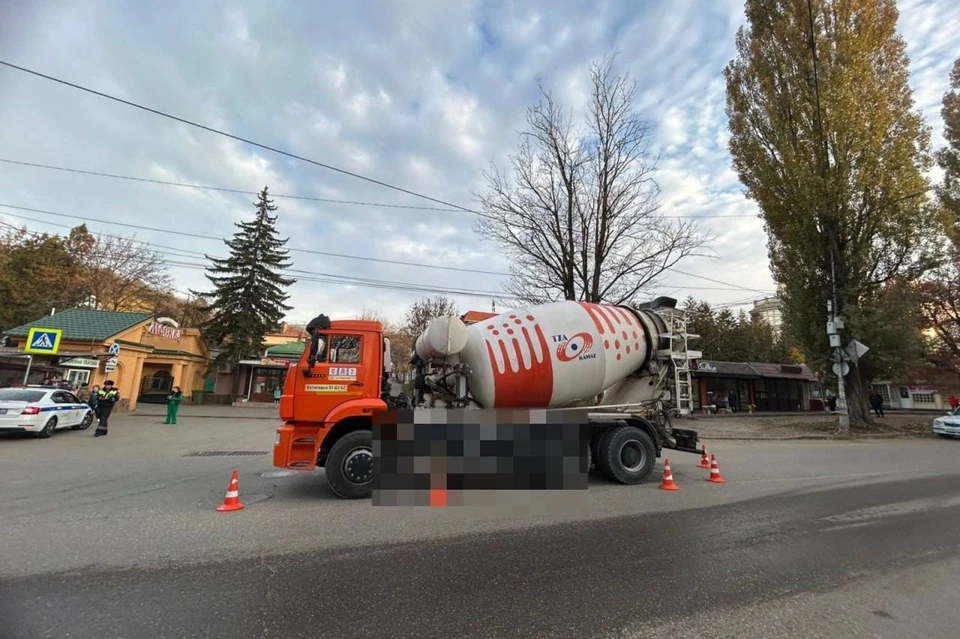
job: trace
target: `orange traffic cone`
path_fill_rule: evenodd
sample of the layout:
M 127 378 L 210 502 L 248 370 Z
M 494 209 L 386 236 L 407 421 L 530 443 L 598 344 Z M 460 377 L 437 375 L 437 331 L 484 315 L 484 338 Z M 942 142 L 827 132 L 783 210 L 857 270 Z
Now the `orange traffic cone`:
M 239 500 L 239 487 L 238 472 L 235 468 L 232 472 L 231 480 L 222 505 L 216 508 L 217 511 L 224 512 L 240 510 L 246 507 Z
M 711 467 L 710 461 L 708 457 L 707 452 L 704 445 L 701 445 L 702 450 L 702 454 L 701 459 L 698 465 L 699 468 L 710 469 Z
M 679 489 L 678 485 L 674 482 L 671 468 L 669 460 L 665 458 L 664 463 L 664 478 L 659 488 L 663 490 L 674 491 L 680 490 Z
M 714 483 L 725 483 L 725 480 L 720 473 L 719 470 L 715 454 L 711 454 L 711 460 L 710 475 L 707 481 Z

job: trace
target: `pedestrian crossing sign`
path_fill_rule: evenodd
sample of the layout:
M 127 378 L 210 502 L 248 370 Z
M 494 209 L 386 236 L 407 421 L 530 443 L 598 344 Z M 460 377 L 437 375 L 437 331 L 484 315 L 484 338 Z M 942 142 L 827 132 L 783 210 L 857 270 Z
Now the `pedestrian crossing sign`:
M 32 354 L 55 355 L 58 351 L 62 335 L 62 330 L 35 327 L 30 329 L 27 336 L 27 341 L 24 348 L 24 352 Z

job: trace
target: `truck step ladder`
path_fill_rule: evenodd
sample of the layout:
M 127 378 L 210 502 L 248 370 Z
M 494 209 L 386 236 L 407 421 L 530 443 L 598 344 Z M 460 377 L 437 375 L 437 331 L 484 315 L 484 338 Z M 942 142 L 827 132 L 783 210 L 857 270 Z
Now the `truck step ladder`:
M 669 340 L 670 348 L 659 351 L 659 356 L 670 361 L 673 372 L 673 396 L 677 410 L 681 416 L 693 414 L 693 390 L 691 361 L 701 358 L 702 352 L 689 349 L 689 341 L 698 338 L 699 335 L 688 333 L 686 313 L 679 309 L 660 309 L 659 313 L 663 318 L 668 328 L 668 334 L 662 336 Z

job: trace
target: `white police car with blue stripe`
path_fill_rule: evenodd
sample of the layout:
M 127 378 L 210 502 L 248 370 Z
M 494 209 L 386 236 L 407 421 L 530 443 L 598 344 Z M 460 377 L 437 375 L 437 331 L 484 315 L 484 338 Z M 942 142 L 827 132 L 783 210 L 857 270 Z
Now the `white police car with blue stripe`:
M 66 428 L 81 430 L 88 428 L 94 422 L 94 412 L 92 408 L 81 401 L 70 391 L 55 387 L 29 386 L 25 388 L 0 388 L 0 432 L 10 432 L 33 433 L 39 437 L 50 437 L 56 430 Z

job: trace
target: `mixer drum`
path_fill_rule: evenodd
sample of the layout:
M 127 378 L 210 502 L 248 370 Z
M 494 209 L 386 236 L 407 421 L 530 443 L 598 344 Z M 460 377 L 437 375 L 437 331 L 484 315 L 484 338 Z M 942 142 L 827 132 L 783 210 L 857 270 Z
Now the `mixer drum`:
M 582 400 L 592 400 L 598 394 L 643 366 L 660 335 L 649 335 L 656 325 L 653 321 L 642 322 L 634 310 L 624 307 L 569 301 L 516 309 L 468 327 L 467 344 L 460 353 L 461 360 L 470 367 L 469 387 L 473 396 L 483 408 L 552 408 L 566 406 Z

